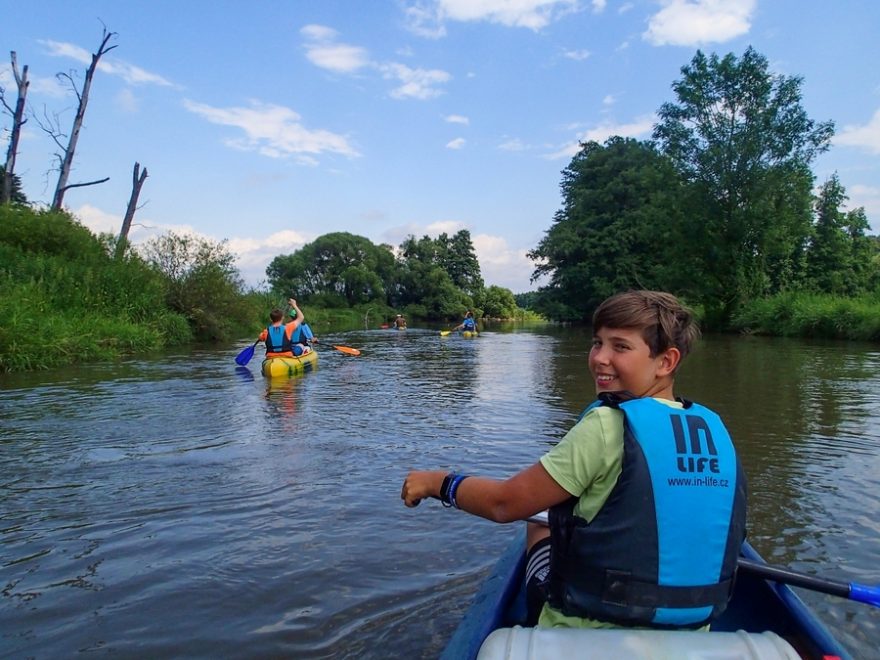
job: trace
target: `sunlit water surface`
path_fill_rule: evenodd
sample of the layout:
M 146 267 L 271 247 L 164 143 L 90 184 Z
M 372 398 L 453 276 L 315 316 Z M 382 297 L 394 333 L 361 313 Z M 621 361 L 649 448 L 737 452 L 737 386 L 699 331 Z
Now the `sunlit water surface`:
M 400 504 L 400 485 L 409 468 L 450 469 L 501 477 L 529 465 L 561 437 L 594 394 L 586 372 L 587 333 L 568 329 L 491 329 L 473 340 L 412 328 L 404 332 L 374 330 L 325 338 L 317 371 L 271 384 L 259 375 L 259 357 L 242 369 L 232 359 L 245 345 L 39 373 L 1 376 L 0 393 L 0 657 L 53 658 L 106 653 L 118 657 L 434 658 L 441 651 L 479 582 L 516 530 L 427 502 L 411 511 Z M 880 578 L 880 350 L 874 345 L 708 336 L 682 369 L 676 392 L 717 409 L 728 423 L 743 458 L 750 485 L 749 538 L 767 560 L 836 579 L 877 585 Z M 880 609 L 800 589 L 799 594 L 857 657 L 876 658 L 880 645 Z M 362 349 L 361 357 L 346 356 L 328 346 L 344 342 Z

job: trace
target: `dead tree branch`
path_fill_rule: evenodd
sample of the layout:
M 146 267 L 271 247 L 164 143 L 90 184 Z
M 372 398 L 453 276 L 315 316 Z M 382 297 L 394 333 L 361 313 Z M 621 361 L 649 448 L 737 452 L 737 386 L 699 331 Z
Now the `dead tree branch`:
M 132 185 L 132 191 L 116 246 L 115 251 L 114 258 L 120 260 L 124 254 L 128 241 L 128 235 L 136 209 L 138 208 L 137 204 L 141 189 L 148 175 L 147 169 L 145 166 L 142 172 L 139 172 L 140 164 L 136 161 L 133 168 Z
M 91 84 L 100 59 L 104 54 L 117 47 L 116 45 L 108 46 L 109 41 L 117 34 L 107 31 L 106 26 L 103 31 L 103 39 L 96 53 L 92 54 L 91 63 L 87 70 L 82 89 L 78 89 L 74 83 L 72 77 L 67 76 L 78 99 L 78 106 L 68 144 L 64 151 L 61 161 L 59 176 L 51 208 L 57 210 L 61 209 L 65 192 L 69 189 L 83 185 L 92 185 L 108 180 L 96 181 L 85 184 L 68 185 L 68 181 L 76 147 L 88 102 Z
M 0 192 L 0 204 L 7 204 L 12 198 L 13 179 L 15 172 L 15 163 L 22 126 L 28 121 L 24 116 L 27 92 L 30 83 L 28 79 L 28 65 L 24 66 L 21 73 L 19 73 L 15 51 L 11 51 L 11 65 L 18 92 L 17 100 L 14 109 L 7 104 L 2 88 L 0 88 L 0 100 L 12 116 L 13 120 L 9 145 L 5 165 L 5 174 Z

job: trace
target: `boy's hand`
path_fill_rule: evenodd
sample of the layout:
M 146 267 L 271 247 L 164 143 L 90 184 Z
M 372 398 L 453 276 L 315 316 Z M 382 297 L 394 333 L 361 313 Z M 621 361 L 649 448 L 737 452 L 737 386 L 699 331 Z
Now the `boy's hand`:
M 401 497 L 407 507 L 416 507 L 424 497 L 432 497 L 439 498 L 439 493 L 443 480 L 447 473 L 444 471 L 411 471 L 407 476 L 402 486 Z

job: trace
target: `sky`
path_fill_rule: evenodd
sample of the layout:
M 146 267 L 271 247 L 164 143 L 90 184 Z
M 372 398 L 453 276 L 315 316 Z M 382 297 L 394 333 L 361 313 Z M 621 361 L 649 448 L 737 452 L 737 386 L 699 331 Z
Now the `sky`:
M 863 0 L 343 0 L 255 2 L 155 0 L 144 3 L 90 0 L 34 0 L 5 3 L 0 15 L 0 84 L 13 106 L 17 95 L 8 53 L 16 51 L 19 70 L 28 65 L 30 118 L 23 131 L 16 168 L 29 201 L 50 204 L 57 179 L 58 147 L 39 123 L 70 132 L 77 102 L 59 72 L 80 83 L 105 29 L 115 34 L 95 76 L 69 184 L 111 178 L 106 183 L 69 189 L 64 206 L 92 231 L 118 234 L 130 195 L 135 161 L 148 171 L 129 238 L 135 245 L 170 230 L 226 242 L 247 285 L 265 286 L 265 268 L 276 255 L 290 254 L 327 232 L 348 232 L 397 247 L 406 238 L 469 230 L 485 282 L 521 293 L 537 288 L 528 252 L 538 246 L 561 206 L 560 176 L 583 140 L 605 141 L 610 135 L 649 139 L 661 104 L 676 101 L 671 87 L 697 52 L 741 55 L 749 45 L 766 57 L 774 74 L 802 77 L 802 102 L 810 119 L 836 123 L 832 148 L 813 163 L 818 185 L 836 172 L 849 196 L 847 208 L 864 207 L 875 234 L 880 221 L 880 1 Z M 12 118 L 0 114 L 4 161 Z

